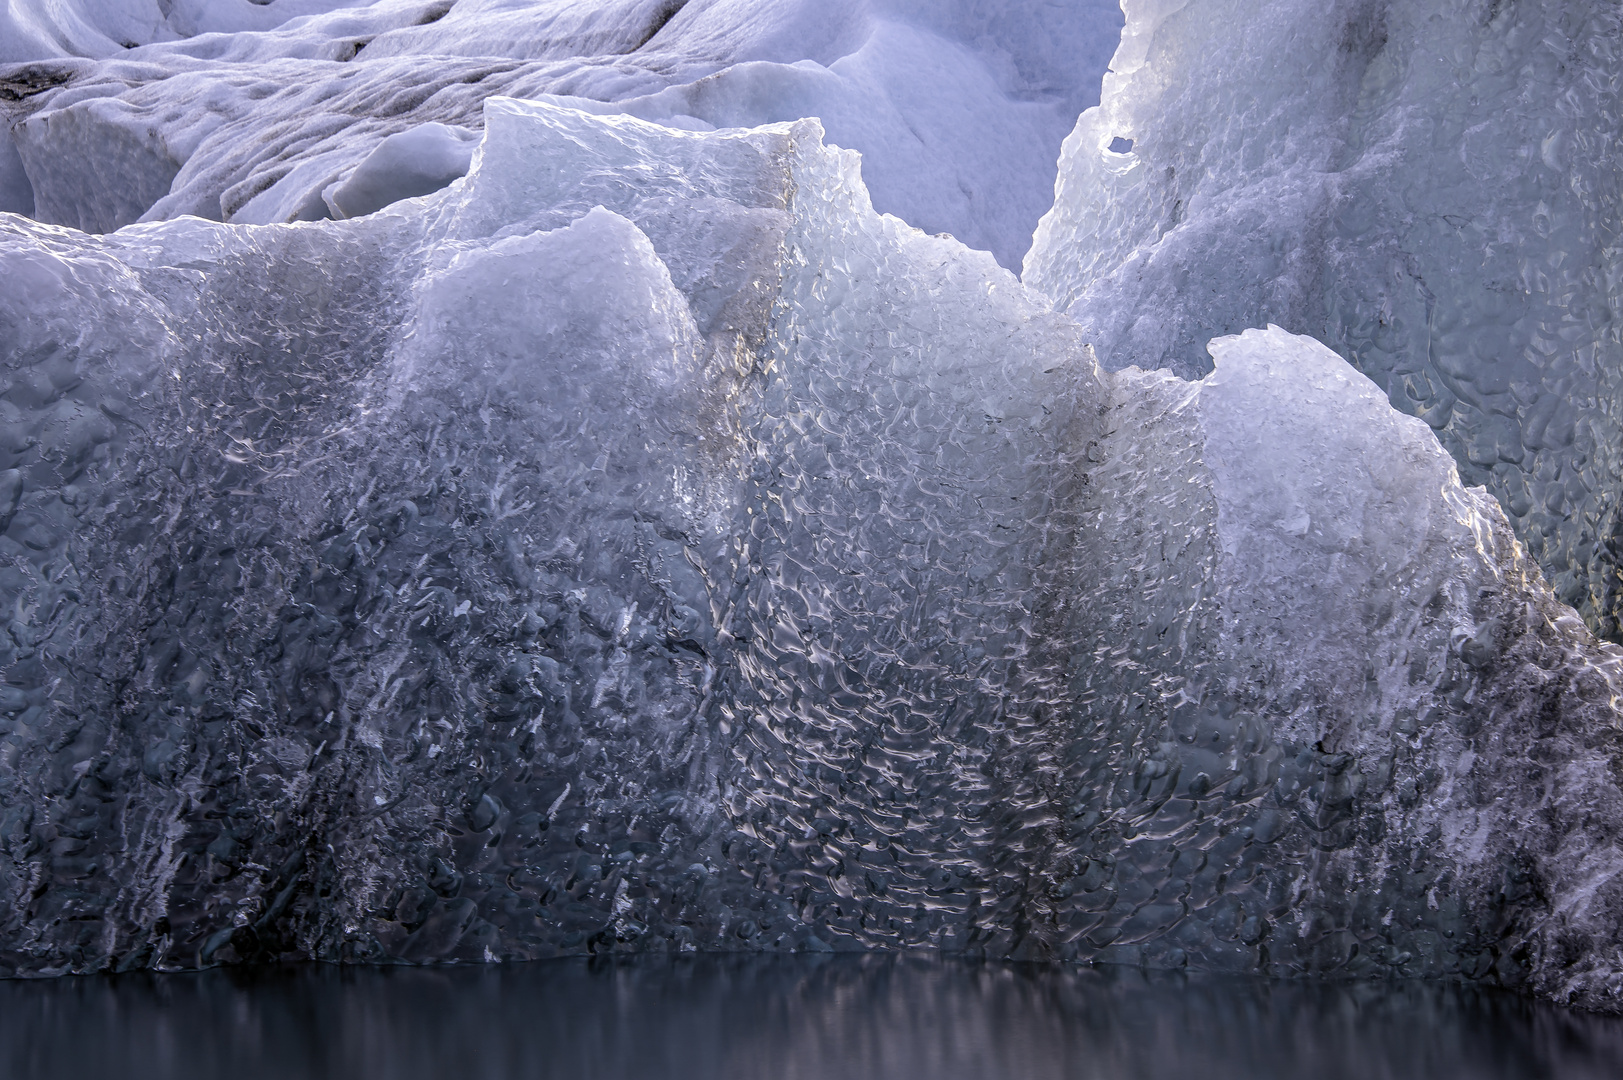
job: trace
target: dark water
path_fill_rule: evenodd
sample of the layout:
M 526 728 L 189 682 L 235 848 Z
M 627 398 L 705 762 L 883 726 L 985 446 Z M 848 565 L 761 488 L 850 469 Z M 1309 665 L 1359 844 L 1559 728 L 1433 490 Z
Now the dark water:
M 954 962 L 916 956 L 708 957 L 613 962 L 555 961 L 503 967 L 344 969 L 323 966 L 167 976 L 90 977 L 0 984 L 0 1070 L 7 1077 L 379 1078 L 770 1078 L 774 1080 L 1020 1078 L 1385 1078 L 1615 1078 L 1623 1076 L 1623 1022 L 1573 1013 L 1503 994 L 1436 984 L 1323 984 L 1147 975 L 1132 970 Z

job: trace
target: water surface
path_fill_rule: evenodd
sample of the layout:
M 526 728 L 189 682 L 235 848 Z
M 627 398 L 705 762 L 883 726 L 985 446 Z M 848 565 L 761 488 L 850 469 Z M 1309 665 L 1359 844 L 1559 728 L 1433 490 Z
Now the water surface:
M 959 962 L 919 956 L 847 955 L 555 961 L 519 965 L 434 968 L 343 968 L 316 966 L 0 983 L 0 1072 L 9 1077 L 221 1077 L 233 1080 L 476 1078 L 770 1078 L 774 1080 L 1071 1078 L 1417 1080 L 1560 1078 L 1566 1080 L 1623 1077 L 1623 1021 L 1570 1012 L 1499 992 L 1431 983 L 1313 983 L 1148 974 L 1129 969 Z

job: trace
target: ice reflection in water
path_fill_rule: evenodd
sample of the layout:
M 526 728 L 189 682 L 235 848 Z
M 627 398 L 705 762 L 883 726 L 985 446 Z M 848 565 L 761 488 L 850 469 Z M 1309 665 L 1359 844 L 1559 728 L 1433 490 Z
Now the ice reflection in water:
M 1435 983 L 1319 983 L 1184 977 L 1117 968 L 961 962 L 873 955 L 646 958 L 608 963 L 568 960 L 504 966 L 413 969 L 309 967 L 0 983 L 0 1073 L 20 1077 L 290 1077 L 636 1078 L 913 1078 L 1201 1077 L 1264 1080 L 1269 1077 L 1583 1080 L 1623 1075 L 1623 1021 L 1569 1012 L 1507 994 Z

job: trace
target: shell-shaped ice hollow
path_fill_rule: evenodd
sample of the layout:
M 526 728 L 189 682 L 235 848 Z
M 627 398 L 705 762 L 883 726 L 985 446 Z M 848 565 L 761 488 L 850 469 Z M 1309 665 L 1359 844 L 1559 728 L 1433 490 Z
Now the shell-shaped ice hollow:
M 468 177 L 363 218 L 266 227 L 177 219 L 97 237 L 0 216 L 1 399 L 0 686 L 0 957 L 14 974 L 197 965 L 272 957 L 408 961 L 512 959 L 594 951 L 932 946 L 959 953 L 1280 972 L 1460 974 L 1607 1006 L 1619 980 L 1618 651 L 1598 644 L 1530 569 L 1495 503 L 1459 479 L 1428 431 L 1324 347 L 1273 328 L 1215 341 L 1209 379 L 1099 370 L 1077 327 L 985 256 L 872 211 L 853 155 L 823 146 L 815 122 L 700 134 L 536 103 L 494 99 Z

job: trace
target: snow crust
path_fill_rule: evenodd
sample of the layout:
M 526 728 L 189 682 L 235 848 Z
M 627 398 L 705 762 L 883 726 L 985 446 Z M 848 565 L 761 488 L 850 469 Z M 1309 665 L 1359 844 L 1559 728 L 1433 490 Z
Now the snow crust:
M 364 5 L 323 0 L 177 5 L 164 17 L 150 0 L 65 1 L 37 12 L 17 12 L 0 61 L 32 61 L 1 75 L 0 113 L 22 159 L 38 219 L 92 231 L 189 214 L 230 222 L 273 223 L 321 216 L 324 192 L 348 182 L 383 142 L 431 124 L 478 130 L 483 100 L 498 94 L 540 98 L 702 130 L 820 117 L 831 141 L 864 153 L 864 177 L 880 207 L 932 232 L 948 232 L 1015 268 L 1052 196 L 1056 151 L 1080 110 L 1093 102 L 1121 23 L 1120 10 L 1105 0 L 1056 7 L 1038 2 L 875 0 L 603 0 L 384 0 Z M 442 152 L 419 144 L 427 159 L 411 168 L 420 178 L 448 177 Z M 7 156 L 0 151 L 0 192 L 21 190 Z M 392 142 L 388 165 L 405 167 L 405 144 Z
M 1560 595 L 1608 638 L 1619 638 L 1619 500 L 1623 494 L 1619 386 L 1617 231 L 1623 199 L 1618 183 L 1618 10 L 1585 1 L 1517 5 L 1488 0 L 1349 1 L 1312 5 L 1258 5 L 1227 0 L 1174 3 L 1126 1 L 1127 25 L 1098 107 L 1084 115 L 1063 151 L 1057 201 L 1025 265 L 1027 279 L 1082 322 L 1106 367 L 1164 367 L 1191 378 L 1207 372 L 1206 340 L 1272 321 L 1321 339 L 1375 381 L 1399 410 L 1425 419 L 1453 456 L 1467 482 L 1489 488 Z
M 1487 493 L 1465 487 L 1431 431 L 1323 345 L 1272 327 L 1212 341 L 1215 370 L 1202 380 L 1097 366 L 1080 326 L 985 255 L 874 211 L 857 154 L 825 146 L 815 121 L 703 132 L 535 101 L 490 98 L 467 176 L 352 219 L 250 226 L 184 218 L 97 234 L 0 217 L 2 611 L 0 719 L 0 958 L 12 974 L 203 965 L 280 957 L 426 962 L 641 950 L 935 947 L 962 954 L 1262 971 L 1469 977 L 1613 1008 L 1619 994 L 1619 661 L 1545 585 Z M 465 145 L 449 127 L 419 136 L 433 149 Z

